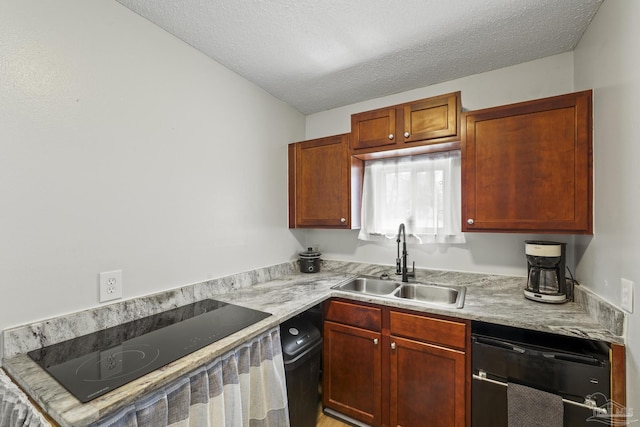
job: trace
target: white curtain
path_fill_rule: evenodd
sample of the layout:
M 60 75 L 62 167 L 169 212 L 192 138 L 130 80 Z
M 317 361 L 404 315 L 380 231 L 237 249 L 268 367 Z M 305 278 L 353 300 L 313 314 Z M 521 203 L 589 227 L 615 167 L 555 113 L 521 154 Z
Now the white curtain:
M 31 404 L 27 397 L 0 368 L 0 427 L 51 427 L 50 423 L 46 421 L 42 415 L 35 406 Z
M 240 347 L 216 359 L 207 366 L 199 368 L 169 385 L 110 416 L 97 422 L 93 427 L 289 427 L 286 383 L 279 328 L 277 327 Z
M 360 240 L 384 240 L 396 237 L 400 223 L 406 224 L 407 241 L 414 243 L 464 243 L 464 238 L 461 229 L 461 171 L 459 150 L 442 153 L 369 161 L 365 165 L 362 204 L 362 225 L 359 235 Z

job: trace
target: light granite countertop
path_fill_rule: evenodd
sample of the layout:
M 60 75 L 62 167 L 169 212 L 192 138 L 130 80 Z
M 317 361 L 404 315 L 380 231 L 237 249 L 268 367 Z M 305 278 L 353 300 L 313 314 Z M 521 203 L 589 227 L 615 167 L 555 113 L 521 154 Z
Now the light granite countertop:
M 467 287 L 464 307 L 460 309 L 427 305 L 339 291 L 331 288 L 357 275 L 379 276 L 386 271 L 393 279 L 393 267 L 324 260 L 322 271 L 314 274 L 298 273 L 294 262 L 191 285 L 164 293 L 118 303 L 59 318 L 52 319 L 3 331 L 5 356 L 3 368 L 47 414 L 62 426 L 83 426 L 88 425 L 207 363 L 267 330 L 331 297 L 337 297 L 443 315 L 609 342 L 623 343 L 624 315 L 588 291 L 576 287 L 576 301 L 558 305 L 542 304 L 527 300 L 521 294 L 527 279 L 519 277 L 423 270 L 419 270 L 415 280 Z M 28 351 L 196 301 L 211 298 L 267 312 L 272 316 L 129 383 L 83 405 L 38 365 L 26 355 Z

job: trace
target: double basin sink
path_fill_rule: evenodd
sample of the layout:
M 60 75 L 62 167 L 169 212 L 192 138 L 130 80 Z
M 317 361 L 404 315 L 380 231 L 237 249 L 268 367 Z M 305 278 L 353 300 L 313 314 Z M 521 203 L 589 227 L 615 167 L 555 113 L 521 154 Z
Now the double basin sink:
M 427 305 L 444 306 L 459 309 L 463 307 L 466 293 L 466 288 L 457 286 L 447 286 L 425 283 L 414 282 L 408 283 L 398 281 L 359 276 L 347 282 L 334 286 L 333 289 L 360 294 L 369 295 L 399 300 L 411 301 Z

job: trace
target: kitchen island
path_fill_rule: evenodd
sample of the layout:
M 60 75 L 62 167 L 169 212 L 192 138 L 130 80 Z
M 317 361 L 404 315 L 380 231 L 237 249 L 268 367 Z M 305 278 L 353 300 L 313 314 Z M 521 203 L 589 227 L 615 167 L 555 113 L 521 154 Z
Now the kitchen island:
M 154 295 L 120 302 L 4 331 L 4 369 L 53 420 L 63 426 L 80 426 L 92 423 L 205 364 L 288 319 L 332 297 L 372 303 L 420 312 L 491 323 L 613 343 L 623 343 L 624 315 L 591 293 L 576 286 L 576 301 L 558 305 L 539 304 L 525 299 L 522 292 L 527 279 L 518 277 L 426 270 L 418 270 L 416 280 L 447 285 L 466 286 L 467 292 L 464 307 L 459 309 L 338 291 L 331 288 L 358 275 L 379 276 L 385 272 L 394 278 L 393 267 L 335 261 L 324 261 L 321 272 L 313 274 L 298 273 L 294 262 L 196 284 Z M 26 355 L 28 351 L 190 303 L 210 298 L 270 313 L 269 317 L 91 401 L 83 405 Z

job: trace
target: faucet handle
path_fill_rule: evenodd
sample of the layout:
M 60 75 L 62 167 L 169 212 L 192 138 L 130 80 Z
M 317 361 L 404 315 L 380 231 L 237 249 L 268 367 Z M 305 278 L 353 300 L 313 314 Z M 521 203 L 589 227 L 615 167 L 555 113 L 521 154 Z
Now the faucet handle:
M 413 261 L 412 266 L 412 270 L 409 272 L 408 270 L 407 275 L 408 277 L 412 277 L 415 278 L 415 261 Z

